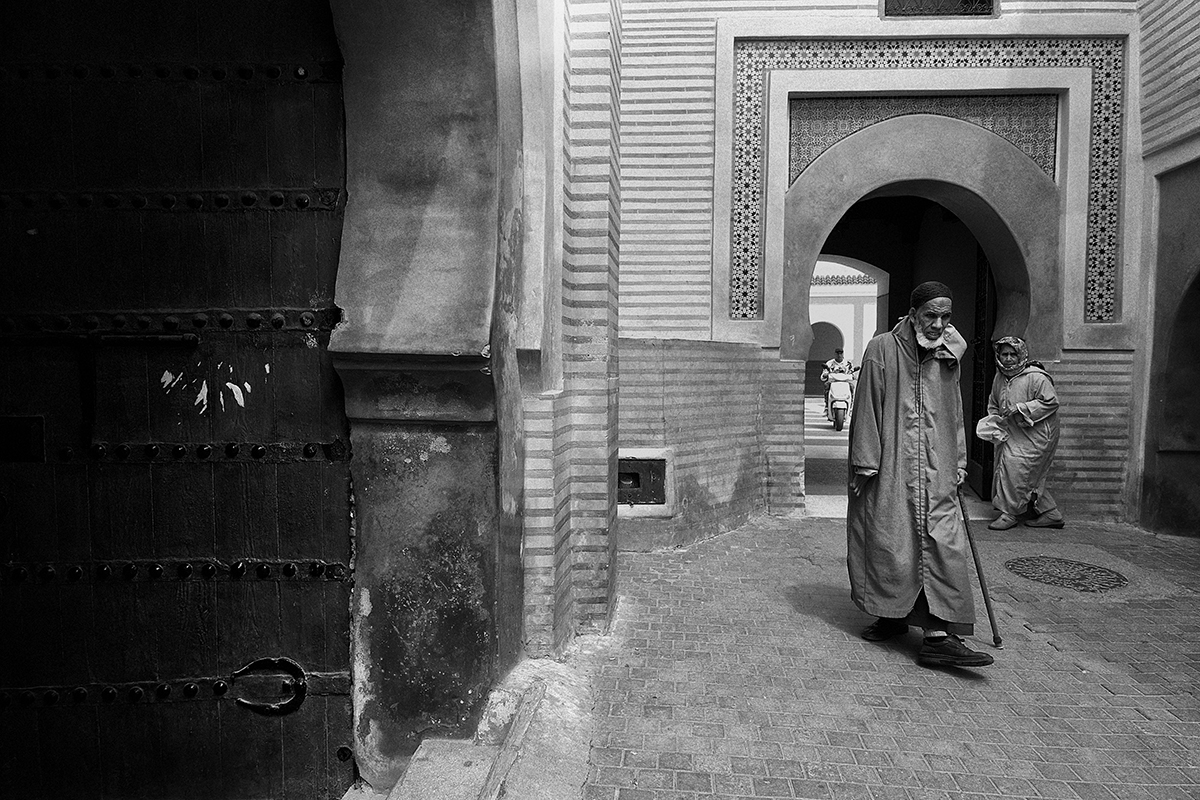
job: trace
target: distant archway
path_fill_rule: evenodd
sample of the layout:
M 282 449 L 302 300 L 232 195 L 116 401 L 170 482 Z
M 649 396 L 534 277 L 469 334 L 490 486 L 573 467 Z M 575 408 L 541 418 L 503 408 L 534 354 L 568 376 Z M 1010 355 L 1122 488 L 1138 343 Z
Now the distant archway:
M 811 327 L 813 334 L 813 344 L 809 352 L 810 359 L 824 361 L 833 357 L 835 349 L 844 347 L 844 336 L 841 330 L 830 322 L 814 322 Z
M 876 316 L 874 333 L 880 333 L 887 329 L 887 312 L 888 308 L 891 278 L 888 272 L 874 265 L 860 259 L 826 253 L 822 253 L 819 257 L 819 262 L 827 262 L 848 267 L 858 271 L 874 279 L 876 290 Z
M 844 347 L 845 339 L 843 332 L 835 325 L 829 322 L 819 321 L 811 325 L 813 344 L 810 350 L 805 373 L 805 394 L 811 396 L 824 396 L 824 385 L 819 378 L 825 361 L 833 358 L 835 349 Z
M 1059 268 L 1059 221 L 1061 216 L 1058 187 L 1027 155 L 999 136 L 965 121 L 932 115 L 909 115 L 877 123 L 844 139 L 817 158 L 791 185 L 785 197 L 781 332 L 781 357 L 786 360 L 806 360 L 812 342 L 808 308 L 812 273 L 824 243 L 832 229 L 853 204 L 864 198 L 909 195 L 931 199 L 951 211 L 970 229 L 990 261 L 998 292 L 996 328 L 1026 337 L 1036 358 L 1057 359 L 1062 349 L 1062 310 Z M 1038 320 L 1038 326 L 1027 327 L 1031 319 Z

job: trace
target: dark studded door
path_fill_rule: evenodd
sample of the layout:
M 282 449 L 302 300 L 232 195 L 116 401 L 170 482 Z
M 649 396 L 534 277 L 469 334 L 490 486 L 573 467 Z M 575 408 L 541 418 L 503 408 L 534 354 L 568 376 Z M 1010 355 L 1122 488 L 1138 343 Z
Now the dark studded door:
M 340 798 L 352 779 L 349 682 L 350 525 L 347 422 L 325 345 L 338 316 L 332 300 L 344 200 L 343 131 L 339 57 L 328 8 L 323 2 L 124 2 L 5 3 L 0 13 L 0 502 L 0 798 Z

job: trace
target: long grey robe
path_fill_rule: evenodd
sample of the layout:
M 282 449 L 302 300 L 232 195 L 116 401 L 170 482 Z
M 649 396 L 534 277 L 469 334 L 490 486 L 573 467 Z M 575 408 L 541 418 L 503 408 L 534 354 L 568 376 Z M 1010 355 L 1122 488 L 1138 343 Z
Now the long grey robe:
M 862 363 L 850 429 L 850 471 L 879 470 L 876 477 L 867 482 L 860 496 L 849 493 L 847 526 L 849 575 L 854 603 L 865 612 L 878 617 L 906 618 L 923 590 L 931 614 L 948 623 L 950 632 L 966 635 L 973 633 L 974 611 L 968 564 L 969 545 L 957 497 L 957 470 L 966 468 L 967 457 L 958 364 L 967 344 L 950 325 L 946 329 L 944 345 L 931 352 L 919 348 L 911 322 L 906 317 L 891 332 L 874 337 L 867 346 Z M 908 618 L 914 624 L 922 625 L 920 613 Z
M 997 509 L 1015 517 L 1025 513 L 1032 496 L 1036 493 L 1035 511 L 1040 514 L 1058 507 L 1046 488 L 1046 479 L 1059 439 L 1057 412 L 1059 405 L 1052 378 L 1041 368 L 1031 365 L 1013 377 L 1007 378 L 1002 374 L 996 374 L 988 403 L 988 414 L 996 414 L 1015 409 L 1007 421 L 1008 440 L 995 446 L 995 465 L 992 502 Z

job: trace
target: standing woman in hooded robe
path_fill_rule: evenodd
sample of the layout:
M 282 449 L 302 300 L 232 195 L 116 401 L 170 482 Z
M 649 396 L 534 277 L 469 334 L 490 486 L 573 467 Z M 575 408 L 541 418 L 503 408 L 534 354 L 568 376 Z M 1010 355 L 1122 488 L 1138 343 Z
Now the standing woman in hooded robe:
M 1029 527 L 1063 528 L 1064 519 L 1053 497 L 1046 489 L 1046 479 L 1059 439 L 1058 409 L 1059 403 L 1052 378 L 1040 363 L 1029 359 L 1027 343 L 1018 337 L 999 338 L 994 345 L 998 369 L 988 401 L 988 412 L 998 435 L 992 437 L 996 445 L 992 498 L 993 504 L 1000 514 L 988 527 L 995 530 L 1004 530 L 1015 526 L 1022 517 Z

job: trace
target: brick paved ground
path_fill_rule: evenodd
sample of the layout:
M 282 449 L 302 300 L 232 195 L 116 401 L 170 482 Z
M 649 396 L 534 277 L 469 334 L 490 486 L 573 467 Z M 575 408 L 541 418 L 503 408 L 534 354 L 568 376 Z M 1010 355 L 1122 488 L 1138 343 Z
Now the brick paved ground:
M 982 600 L 973 646 L 995 654 L 996 665 L 978 670 L 928 669 L 914 663 L 920 634 L 882 645 L 862 641 L 857 632 L 868 621 L 849 601 L 844 562 L 844 523 L 839 520 L 764 520 L 682 551 L 620 555 L 619 601 L 612 634 L 579 658 L 594 682 L 596 723 L 585 800 L 720 798 L 1080 798 L 1086 800 L 1200 798 L 1200 620 L 1200 540 L 1157 537 L 1123 526 L 1073 525 L 1062 532 L 1015 529 L 1001 534 L 973 524 L 1005 646 L 994 651 Z M 1112 569 L 1129 578 L 1128 586 L 1099 594 L 1052 586 L 1015 575 L 1004 566 L 1011 559 L 1036 555 L 1066 558 Z

